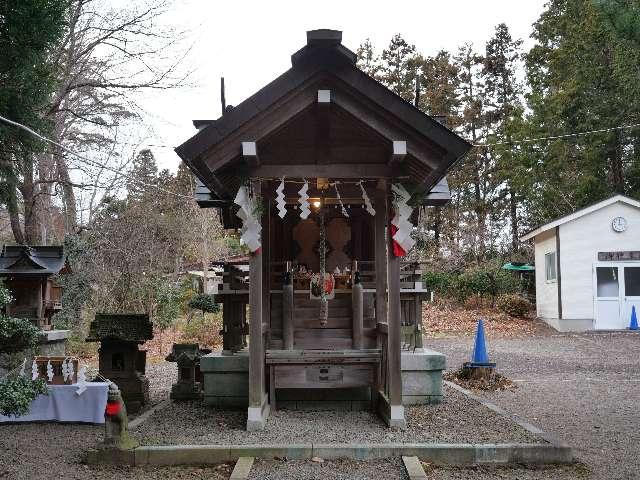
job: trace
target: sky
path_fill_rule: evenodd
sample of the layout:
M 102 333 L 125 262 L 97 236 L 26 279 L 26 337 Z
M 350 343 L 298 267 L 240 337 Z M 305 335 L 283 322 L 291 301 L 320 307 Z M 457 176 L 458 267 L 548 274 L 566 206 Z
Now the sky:
M 500 22 L 507 24 L 514 38 L 522 38 L 525 51 L 532 45 L 530 37 L 532 25 L 543 11 L 545 0 L 519 0 L 377 1 L 325 0 L 321 2 L 288 1 L 204 0 L 174 0 L 164 20 L 177 30 L 187 32 L 183 37 L 183 44 L 191 48 L 183 63 L 183 68 L 192 72 L 188 79 L 189 86 L 169 91 L 149 92 L 138 102 L 146 113 L 146 121 L 151 133 L 147 143 L 167 147 L 151 147 L 161 167 L 176 171 L 180 160 L 170 147 L 178 146 L 196 132 L 191 122 L 195 119 L 212 119 L 220 116 L 220 77 L 224 75 L 227 104 L 237 105 L 290 67 L 290 55 L 306 44 L 306 31 L 321 28 L 337 29 L 343 32 L 343 44 L 354 51 L 368 37 L 378 52 L 387 46 L 392 36 L 399 33 L 425 55 L 432 55 L 443 49 L 454 52 L 464 43 L 471 42 L 480 53 Z

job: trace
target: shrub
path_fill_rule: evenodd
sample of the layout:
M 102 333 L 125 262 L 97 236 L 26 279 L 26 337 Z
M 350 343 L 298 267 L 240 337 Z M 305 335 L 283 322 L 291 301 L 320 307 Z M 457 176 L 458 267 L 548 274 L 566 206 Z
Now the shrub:
M 0 414 L 7 416 L 20 416 L 25 415 L 29 412 L 32 401 L 39 395 L 48 393 L 47 385 L 44 380 L 40 379 L 33 380 L 18 376 L 16 377 L 8 377 L 0 381 Z
M 222 338 L 219 332 L 222 328 L 222 317 L 221 313 L 212 313 L 201 316 L 203 317 L 198 316 L 185 323 L 182 328 L 182 334 L 181 341 L 197 343 L 202 347 L 208 347 L 214 349 L 218 346 L 222 346 Z
M 519 283 L 517 278 L 509 272 L 499 268 L 494 264 L 489 263 L 468 268 L 461 272 L 426 272 L 423 276 L 423 282 L 428 289 L 436 292 L 441 295 L 452 298 L 463 304 L 472 296 L 490 299 L 492 303 L 498 295 L 514 293 L 518 290 Z
M 220 306 L 214 300 L 213 295 L 205 294 L 197 294 L 192 297 L 188 303 L 188 306 L 193 309 L 203 311 L 201 312 L 215 313 L 220 311 Z
M 520 296 L 515 294 L 506 294 L 504 295 L 500 295 L 497 299 L 497 305 L 498 309 L 513 317 L 524 317 L 529 312 L 532 307 L 531 303 L 527 300 Z
M 37 345 L 39 330 L 29 320 L 25 319 L 9 317 L 0 312 L 0 353 L 6 354 L 18 352 L 33 348 Z M 12 301 L 11 295 L 7 288 L 0 284 L 0 309 Z
M 433 291 L 440 292 L 444 294 L 450 291 L 451 287 L 454 283 L 456 279 L 456 275 L 452 273 L 442 272 L 438 272 L 430 271 L 423 274 L 422 280 L 426 288 Z
M 5 353 L 12 353 L 17 352 L 36 347 L 39 333 L 38 328 L 33 325 L 29 320 L 4 316 L 0 314 L 0 352 Z

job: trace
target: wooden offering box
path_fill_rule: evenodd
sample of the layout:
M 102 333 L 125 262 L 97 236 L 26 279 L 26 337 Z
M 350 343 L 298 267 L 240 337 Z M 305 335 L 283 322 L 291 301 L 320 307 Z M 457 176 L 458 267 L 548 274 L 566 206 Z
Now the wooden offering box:
M 310 288 L 310 284 L 311 276 L 308 274 L 302 274 L 302 277 L 300 274 L 296 274 L 293 279 L 294 287 L 295 290 L 309 290 Z
M 351 273 L 346 273 L 344 274 L 334 274 L 335 284 L 335 290 L 344 290 L 351 289 Z
M 50 384 L 57 385 L 72 384 L 77 383 L 78 359 L 69 357 L 57 356 L 38 356 L 34 358 L 38 367 L 39 377 L 43 379 Z M 69 359 L 72 363 L 73 367 L 73 376 L 65 382 L 62 371 L 62 364 L 65 359 Z M 50 360 L 54 374 L 52 382 L 48 382 L 47 369 L 47 365 Z

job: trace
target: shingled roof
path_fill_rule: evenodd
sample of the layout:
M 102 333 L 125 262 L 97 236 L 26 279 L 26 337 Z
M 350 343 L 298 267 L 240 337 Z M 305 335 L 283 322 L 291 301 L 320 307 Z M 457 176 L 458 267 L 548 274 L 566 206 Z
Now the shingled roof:
M 95 318 L 91 323 L 89 333 L 86 341 L 91 342 L 109 339 L 136 342 L 140 343 L 153 338 L 153 329 L 152 324 L 147 314 L 96 314 Z
M 15 246 L 5 245 L 0 256 L 0 276 L 4 276 L 17 274 L 26 275 L 32 274 L 39 275 L 51 275 L 59 273 L 65 266 L 65 260 L 64 251 L 62 246 L 38 246 L 16 245 Z
M 291 56 L 292 67 L 276 79 L 216 120 L 200 120 L 196 122 L 199 132 L 175 150 L 200 180 L 196 192 L 196 199 L 201 207 L 216 207 L 226 211 L 231 202 L 241 177 L 245 174 L 240 141 L 256 142 L 261 153 L 272 151 L 266 155 L 261 154 L 262 170 L 271 172 L 279 169 L 277 175 L 265 174 L 261 176 L 280 176 L 280 170 L 287 172 L 288 157 L 302 159 L 305 155 L 296 155 L 290 151 L 278 152 L 277 136 L 295 129 L 294 122 L 306 126 L 313 117 L 313 107 L 318 101 L 319 91 L 330 91 L 330 107 L 325 115 L 329 124 L 343 122 L 362 132 L 357 140 L 368 148 L 392 150 L 393 140 L 406 139 L 406 161 L 394 168 L 378 165 L 379 170 L 389 173 L 377 175 L 369 169 L 364 176 L 375 177 L 396 176 L 401 168 L 407 171 L 403 174 L 416 184 L 416 191 L 425 192 L 424 203 L 428 205 L 442 204 L 448 200 L 448 189 L 443 179 L 450 167 L 470 149 L 471 145 L 433 117 L 426 114 L 359 69 L 356 64 L 356 54 L 341 44 L 342 33 L 334 30 L 314 30 L 307 33 L 307 45 Z M 374 155 L 364 156 L 373 162 Z M 333 162 L 342 161 L 330 156 Z M 348 162 L 356 163 L 351 157 Z M 322 147 L 328 149 L 326 142 Z

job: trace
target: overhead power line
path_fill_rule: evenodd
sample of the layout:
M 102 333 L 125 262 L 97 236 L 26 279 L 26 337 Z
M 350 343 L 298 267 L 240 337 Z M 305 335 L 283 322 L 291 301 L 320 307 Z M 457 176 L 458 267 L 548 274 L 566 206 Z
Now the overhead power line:
M 29 127 L 15 121 L 6 118 L 0 115 L 0 120 L 6 123 L 21 129 L 43 141 L 56 146 L 60 148 L 69 154 L 94 167 L 103 168 L 131 181 L 143 186 L 156 189 L 162 192 L 181 198 L 193 199 L 192 197 L 165 189 L 157 185 L 147 183 L 135 178 L 128 174 L 119 171 L 115 169 L 79 154 L 69 149 L 63 145 L 42 135 Z
M 506 145 L 528 143 L 534 143 L 540 141 L 553 140 L 566 138 L 583 136 L 600 133 L 604 133 L 619 130 L 631 129 L 640 127 L 640 123 L 635 123 L 637 124 L 624 125 L 601 129 L 582 132 L 572 133 L 552 136 L 531 138 L 527 138 L 520 140 L 514 140 L 504 141 L 486 144 L 473 144 L 474 147 L 488 147 Z

